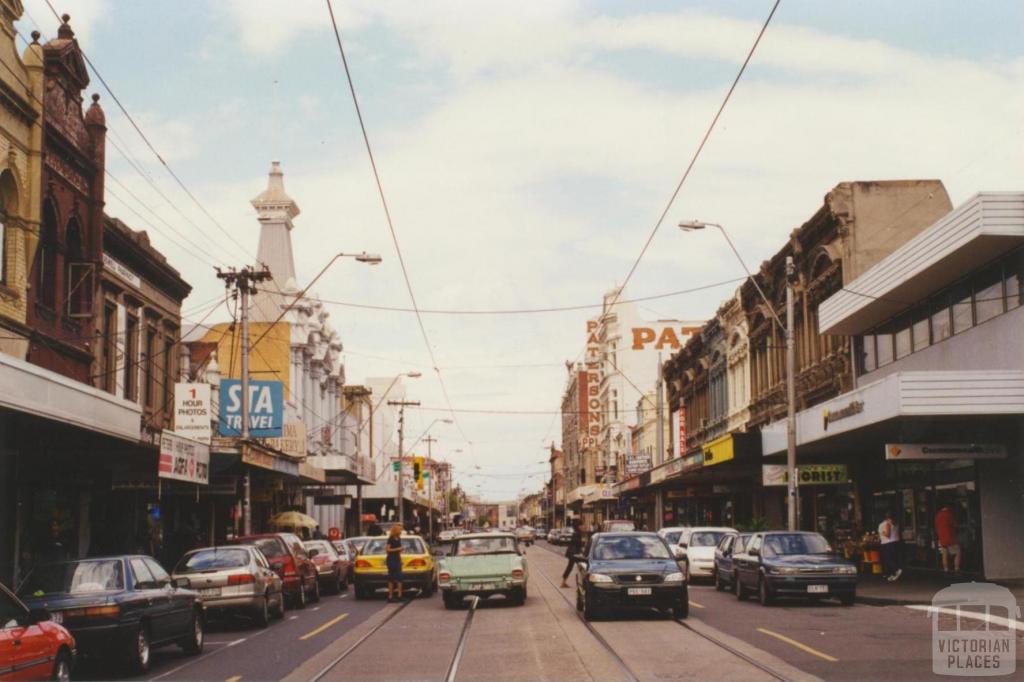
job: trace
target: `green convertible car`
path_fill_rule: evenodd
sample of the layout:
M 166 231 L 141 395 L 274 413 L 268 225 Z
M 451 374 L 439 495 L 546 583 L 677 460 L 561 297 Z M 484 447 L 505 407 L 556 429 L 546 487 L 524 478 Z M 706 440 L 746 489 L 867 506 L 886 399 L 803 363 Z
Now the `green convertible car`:
M 503 595 L 517 605 L 522 605 L 527 597 L 528 565 L 515 536 L 511 533 L 481 533 L 462 535 L 456 539 L 449 555 L 440 561 L 438 576 L 438 584 L 442 592 L 445 607 L 451 609 L 460 605 L 466 597 L 476 596 L 482 599 L 498 594 Z

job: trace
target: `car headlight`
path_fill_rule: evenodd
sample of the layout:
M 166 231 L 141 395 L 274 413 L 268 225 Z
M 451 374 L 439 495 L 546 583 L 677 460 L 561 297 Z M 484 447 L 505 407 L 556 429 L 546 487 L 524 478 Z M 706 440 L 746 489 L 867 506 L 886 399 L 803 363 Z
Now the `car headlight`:
M 595 574 L 597 573 L 588 575 L 588 580 L 592 583 L 612 583 L 613 580 L 610 576 L 602 574 Z
M 663 582 L 666 583 L 680 583 L 684 581 L 685 577 L 684 573 L 680 572 L 677 572 L 666 575 Z
M 787 567 L 768 567 L 768 573 L 774 575 L 794 575 L 799 572 L 799 568 Z
M 852 565 L 846 565 L 844 566 L 838 566 L 833 569 L 833 573 L 845 575 L 853 575 L 857 573 L 856 567 Z

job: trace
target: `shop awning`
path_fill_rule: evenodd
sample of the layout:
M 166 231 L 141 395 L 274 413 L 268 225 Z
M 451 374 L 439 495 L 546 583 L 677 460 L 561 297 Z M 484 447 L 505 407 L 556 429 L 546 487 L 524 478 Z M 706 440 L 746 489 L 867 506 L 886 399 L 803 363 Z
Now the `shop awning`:
M 142 412 L 139 405 L 32 364 L 0 353 L 0 407 L 49 419 L 110 436 L 136 442 L 140 441 Z

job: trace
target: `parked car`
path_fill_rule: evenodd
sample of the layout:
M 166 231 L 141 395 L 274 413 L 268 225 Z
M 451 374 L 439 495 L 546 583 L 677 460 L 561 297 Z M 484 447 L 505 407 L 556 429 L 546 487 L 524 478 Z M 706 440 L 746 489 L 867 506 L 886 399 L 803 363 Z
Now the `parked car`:
M 533 529 L 527 526 L 517 528 L 514 532 L 514 536 L 519 542 L 524 544 L 527 546 L 532 546 L 534 539 L 534 533 Z
M 460 532 L 456 529 L 449 529 L 447 530 L 442 530 L 439 534 L 437 539 L 441 542 L 451 542 L 459 536 Z
M 662 537 L 670 547 L 678 545 L 681 538 L 688 529 L 690 528 L 685 526 L 678 526 L 674 527 L 665 527 L 657 531 L 658 535 Z
M 534 528 L 534 540 L 546 539 L 548 533 L 547 529 L 543 528 Z
M 551 544 L 560 545 L 568 545 L 572 536 L 573 532 L 571 528 L 561 528 L 557 530 Z
M 296 608 L 305 608 L 308 602 L 319 602 L 320 594 L 317 568 L 310 559 L 300 539 L 293 533 L 280 532 L 238 537 L 229 544 L 251 544 L 256 546 L 266 557 L 272 570 L 276 572 L 283 581 L 283 590 L 286 597 Z
M 282 579 L 271 569 L 268 561 L 261 551 L 252 545 L 213 547 L 191 550 L 184 555 L 172 571 L 172 576 L 178 583 L 197 591 L 206 612 L 244 613 L 251 616 L 260 627 L 266 627 L 271 617 L 283 618 L 285 609 Z
M 325 589 L 331 594 L 339 594 L 348 588 L 352 563 L 349 559 L 347 549 L 343 549 L 344 554 L 340 554 L 332 543 L 327 540 L 311 540 L 303 543 L 307 553 L 317 568 L 319 580 L 321 584 L 321 590 Z
M 592 536 L 586 554 L 577 556 L 576 587 L 576 606 L 587 620 L 593 620 L 608 610 L 636 607 L 651 607 L 670 612 L 676 619 L 687 618 L 689 611 L 687 575 L 673 551 L 655 532 L 627 532 L 623 533 L 597 533 Z
M 605 520 L 600 523 L 600 528 L 599 532 L 628 532 L 635 531 L 636 527 L 634 522 L 630 520 L 614 519 Z
M 374 538 L 370 536 L 356 536 L 358 537 L 349 538 L 345 541 L 348 545 L 353 557 L 361 551 L 366 542 Z
M 203 651 L 205 623 L 203 607 L 197 592 L 181 587 L 151 556 L 125 555 L 42 564 L 32 570 L 18 589 L 18 595 L 30 609 L 47 609 L 55 621 L 64 625 L 76 640 L 78 652 L 87 657 L 108 658 L 126 662 L 133 673 L 149 670 L 151 649 L 168 644 L 179 644 L 186 653 L 197 655 Z
M 548 531 L 546 538 L 547 541 L 552 544 L 556 544 L 556 537 L 561 529 L 553 528 Z
M 526 557 L 522 552 L 516 535 L 510 533 L 465 535 L 455 540 L 451 553 L 439 563 L 438 581 L 445 607 L 449 609 L 456 608 L 468 595 L 486 598 L 496 595 L 501 595 L 518 605 L 524 604 L 527 597 L 528 570 Z
M 769 605 L 778 597 L 797 597 L 817 599 L 835 597 L 845 606 L 854 604 L 858 571 L 854 564 L 834 554 L 826 539 L 818 533 L 804 532 L 772 531 L 754 534 L 746 544 L 743 553 L 734 555 L 734 590 L 738 599 L 743 600 L 749 591 L 756 591 L 762 605 Z
M 406 534 L 401 536 L 403 589 L 409 587 L 417 588 L 423 597 L 430 597 L 436 589 L 437 583 L 436 565 L 425 542 L 420 536 Z M 376 590 L 387 586 L 387 569 L 385 563 L 385 546 L 387 538 L 379 537 L 370 539 L 363 547 L 354 564 L 353 582 L 357 599 L 368 599 Z
M 723 536 L 737 533 L 736 529 L 725 527 L 700 526 L 685 529 L 677 545 L 685 550 L 687 566 L 690 578 L 705 577 L 713 577 L 715 550 Z
M 0 680 L 69 680 L 76 656 L 76 642 L 66 628 L 52 619 L 50 613 L 43 609 L 31 610 L 4 586 L 0 583 Z
M 749 533 L 725 534 L 715 549 L 715 556 L 713 570 L 713 579 L 716 590 L 721 591 L 733 588 L 734 568 L 734 555 L 743 553 L 745 544 L 753 534 Z

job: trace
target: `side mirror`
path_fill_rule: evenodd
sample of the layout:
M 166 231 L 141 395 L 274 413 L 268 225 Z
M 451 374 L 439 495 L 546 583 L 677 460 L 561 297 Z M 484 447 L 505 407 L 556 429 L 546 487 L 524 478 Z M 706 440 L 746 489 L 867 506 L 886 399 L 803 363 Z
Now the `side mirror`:
M 172 578 L 171 584 L 174 588 L 181 589 L 186 589 L 190 587 L 190 579 L 182 577 L 180 578 Z
M 685 550 L 686 549 L 688 548 L 688 543 L 686 542 L 679 542 L 677 546 Z
M 318 549 L 309 549 L 307 553 L 309 558 L 312 558 L 316 556 L 320 553 Z
M 686 548 L 682 546 L 678 546 L 673 548 L 673 554 L 675 559 L 679 560 L 687 558 Z

